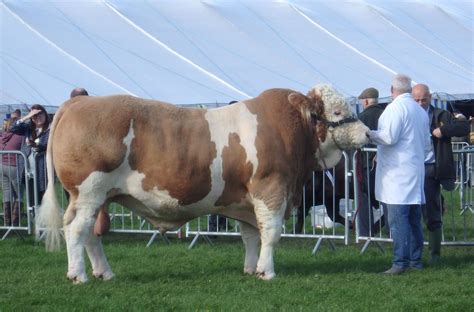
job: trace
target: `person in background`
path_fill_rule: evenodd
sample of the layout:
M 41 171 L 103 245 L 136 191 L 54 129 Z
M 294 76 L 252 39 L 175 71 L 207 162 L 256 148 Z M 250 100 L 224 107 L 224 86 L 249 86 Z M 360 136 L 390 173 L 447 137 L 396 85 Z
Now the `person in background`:
M 359 235 L 366 237 L 373 235 L 380 230 L 384 223 L 383 218 L 376 222 L 375 223 L 372 208 L 379 208 L 379 204 L 375 197 L 375 162 L 376 160 L 375 153 L 362 152 L 362 157 L 359 158 L 361 163 L 360 169 L 361 173 L 361 197 L 360 208 L 357 215 L 357 226 Z M 377 89 L 371 87 L 362 91 L 358 98 L 362 105 L 364 110 L 359 115 L 359 120 L 363 122 L 370 130 L 377 130 L 379 119 L 384 110 L 384 107 L 378 103 L 379 93 Z M 375 147 L 375 145 L 369 145 L 366 147 Z M 388 215 L 384 212 L 384 219 Z
M 423 218 L 428 229 L 429 241 L 430 264 L 434 264 L 439 261 L 441 253 L 442 229 L 442 201 L 440 184 L 445 190 L 450 191 L 454 190 L 455 186 L 456 171 L 451 142 L 451 138 L 455 136 L 461 137 L 466 136 L 469 132 L 469 123 L 454 122 L 453 117 L 449 111 L 434 107 L 431 103 L 431 94 L 428 86 L 424 84 L 418 84 L 413 87 L 412 94 L 413 99 L 426 111 L 429 117 L 430 130 L 431 136 L 429 153 L 425 161 L 425 171 L 424 190 L 426 198 L 426 204 L 422 206 Z
M 19 186 L 19 176 L 17 172 L 17 154 L 2 154 L 2 161 L 1 166 L 3 199 L 4 221 L 4 226 L 20 226 L 20 214 L 21 198 Z M 3 151 L 16 151 L 20 150 L 24 138 L 11 132 L 11 127 L 21 116 L 21 112 L 17 109 L 4 124 L 2 133 L 0 136 L 0 140 Z
M 411 97 L 411 80 L 408 76 L 399 74 L 392 79 L 391 90 L 393 102 L 386 107 L 379 120 L 377 130 L 370 130 L 368 134 L 369 140 L 377 145 L 377 164 L 375 182 L 376 199 L 383 203 L 388 209 L 388 219 L 393 241 L 393 258 L 391 268 L 382 273 L 389 275 L 395 275 L 403 273 L 409 268 L 422 269 L 423 234 L 421 223 L 421 204 L 425 203 L 424 188 L 424 161 L 429 150 L 430 143 L 428 115 Z
M 50 122 L 48 114 L 44 107 L 39 104 L 33 104 L 30 111 L 26 116 L 21 118 L 12 125 L 11 131 L 16 134 L 23 135 L 25 139 L 20 150 L 26 155 L 30 170 L 36 169 L 35 173 L 37 178 L 37 190 L 38 204 L 40 204 L 45 191 L 47 183 L 45 158 L 45 154 L 49 138 Z M 30 207 L 34 206 L 34 187 L 32 178 L 28 178 L 28 181 L 23 181 L 25 183 L 29 183 L 29 196 L 30 202 L 28 203 Z M 25 166 L 24 162 L 19 162 L 18 172 L 23 179 L 24 180 L 24 174 Z
M 456 109 L 453 112 L 454 119 L 453 122 L 455 124 L 464 124 L 459 127 L 463 127 L 464 129 L 465 130 L 470 127 L 470 122 L 463 113 Z M 463 134 L 466 134 L 460 137 L 459 136 L 455 136 L 451 138 L 451 142 L 456 143 L 468 143 L 469 145 L 469 130 L 468 132 Z
M 70 98 L 72 98 L 76 96 L 87 96 L 89 95 L 87 91 L 83 88 L 77 87 L 72 90 L 70 94 Z

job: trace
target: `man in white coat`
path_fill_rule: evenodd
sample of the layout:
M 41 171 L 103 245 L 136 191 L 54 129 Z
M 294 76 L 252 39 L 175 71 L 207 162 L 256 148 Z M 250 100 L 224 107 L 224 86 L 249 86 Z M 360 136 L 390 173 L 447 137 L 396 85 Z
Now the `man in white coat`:
M 371 142 L 377 144 L 377 162 L 375 184 L 375 191 L 376 199 L 383 203 L 388 210 L 388 219 L 393 241 L 393 250 L 394 254 L 391 268 L 382 273 L 392 275 L 400 274 L 411 268 L 422 269 L 422 263 L 423 237 L 421 221 L 421 204 L 425 203 L 424 186 L 424 161 L 430 147 L 429 121 L 427 113 L 411 98 L 411 78 L 404 75 L 396 75 L 392 81 L 391 90 L 393 101 L 385 110 L 380 117 L 377 130 L 370 131 L 368 135 Z

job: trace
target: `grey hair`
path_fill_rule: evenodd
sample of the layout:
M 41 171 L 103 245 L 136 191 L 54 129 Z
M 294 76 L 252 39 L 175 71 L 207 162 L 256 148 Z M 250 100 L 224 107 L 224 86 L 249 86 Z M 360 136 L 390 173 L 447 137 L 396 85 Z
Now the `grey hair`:
M 402 74 L 396 74 L 392 81 L 392 88 L 397 91 L 401 93 L 411 93 L 412 89 L 412 85 L 411 87 L 412 82 L 411 78 L 409 76 Z
M 378 98 L 370 98 L 366 99 L 368 100 L 368 105 L 374 105 L 378 104 Z

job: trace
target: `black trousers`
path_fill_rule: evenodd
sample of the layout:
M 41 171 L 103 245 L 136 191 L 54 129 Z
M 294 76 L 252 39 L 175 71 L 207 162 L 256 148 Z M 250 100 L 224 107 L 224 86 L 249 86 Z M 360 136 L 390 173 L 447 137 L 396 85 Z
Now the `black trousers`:
M 28 179 L 27 184 L 28 182 L 29 192 L 29 199 L 28 206 L 32 207 L 33 205 L 34 207 L 34 180 L 32 179 Z M 38 205 L 40 205 L 45 192 L 46 191 L 40 191 L 39 188 L 37 193 L 38 197 Z
M 426 164 L 425 167 L 425 174 L 424 189 L 426 200 L 426 204 L 422 205 L 422 209 L 423 219 L 429 231 L 434 231 L 442 227 L 442 216 L 441 193 L 440 180 L 436 178 L 435 165 L 433 164 Z

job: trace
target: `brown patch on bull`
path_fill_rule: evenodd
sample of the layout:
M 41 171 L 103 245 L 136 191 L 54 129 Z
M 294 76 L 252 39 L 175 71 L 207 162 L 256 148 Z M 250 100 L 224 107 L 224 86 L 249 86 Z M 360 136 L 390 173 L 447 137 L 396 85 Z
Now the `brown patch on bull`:
M 129 158 L 131 168 L 145 174 L 142 187 L 146 191 L 151 191 L 156 187 L 160 190 L 167 190 L 171 197 L 178 199 L 180 205 L 185 205 L 197 202 L 205 197 L 211 191 L 211 174 L 210 167 L 217 154 L 215 143 L 211 141 L 211 136 L 208 123 L 204 116 L 206 111 L 202 109 L 188 109 L 180 108 L 170 105 L 159 105 L 155 104 L 144 106 L 140 109 L 143 115 L 135 115 L 135 138 L 132 142 L 132 152 Z
M 211 177 L 210 166 L 217 153 L 215 145 L 210 139 L 209 125 L 204 117 L 205 110 L 180 108 L 163 102 L 141 99 L 129 96 L 109 96 L 105 97 L 75 97 L 64 104 L 62 116 L 57 125 L 54 137 L 53 156 L 57 174 L 67 191 L 77 197 L 77 188 L 93 171 L 110 172 L 119 167 L 125 160 L 127 147 L 123 142 L 124 137 L 128 134 L 132 119 L 135 138 L 131 142 L 131 153 L 128 160 L 132 170 L 145 174 L 142 187 L 146 192 L 156 188 L 167 191 L 183 205 L 195 202 L 205 197 L 211 189 Z
M 222 154 L 223 168 L 222 177 L 225 182 L 225 186 L 222 194 L 216 202 L 215 206 L 226 206 L 232 203 L 237 203 L 241 202 L 248 192 L 247 187 L 253 172 L 253 166 L 250 161 L 246 162 L 247 156 L 245 149 L 240 143 L 241 141 L 237 133 L 229 133 L 228 146 L 224 147 Z
M 259 165 L 250 187 L 251 194 L 259 194 L 257 198 L 262 199 L 269 208 L 273 210 L 279 208 L 284 197 L 288 194 L 293 194 L 293 199 L 297 201 L 302 191 L 303 184 L 316 164 L 314 156 L 318 142 L 311 125 L 308 124 L 307 113 L 316 113 L 316 104 L 314 99 L 287 89 L 271 89 L 264 92 L 254 99 L 244 101 L 250 111 L 257 116 L 258 126 L 256 144 Z M 289 203 L 288 207 L 293 206 Z M 296 94 L 290 97 L 292 93 Z

